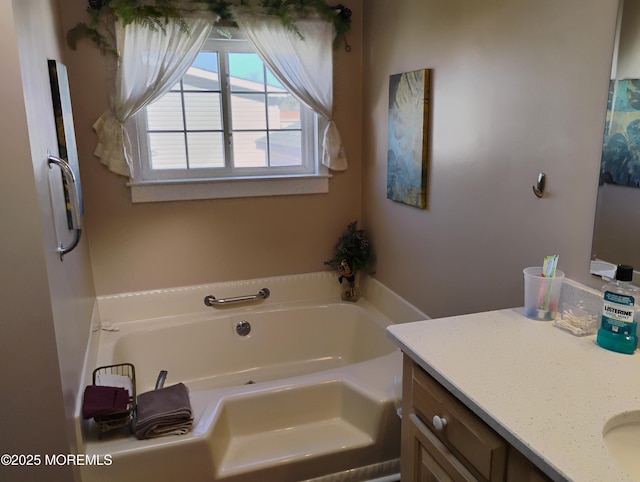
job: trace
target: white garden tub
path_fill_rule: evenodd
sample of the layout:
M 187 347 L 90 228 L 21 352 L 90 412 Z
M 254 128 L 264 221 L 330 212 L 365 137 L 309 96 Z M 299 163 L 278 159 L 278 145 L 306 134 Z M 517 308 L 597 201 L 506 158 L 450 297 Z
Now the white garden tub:
M 110 464 L 82 467 L 83 482 L 117 480 L 121 482 L 146 480 L 163 481 L 297 481 L 331 476 L 331 480 L 364 480 L 398 472 L 400 422 L 396 414 L 397 390 L 393 380 L 401 371 L 401 353 L 387 337 L 384 329 L 388 324 L 426 319 L 425 315 L 373 279 L 363 280 L 364 298 L 354 304 L 340 301 L 340 287 L 333 273 L 310 274 L 137 293 L 100 298 L 98 304 L 102 329 L 96 330 L 86 369 L 88 376 L 95 367 L 120 363 L 135 364 L 137 393 L 153 389 L 160 369 L 169 372 L 164 386 L 182 382 L 188 386 L 195 421 L 189 434 L 141 441 L 126 432 L 100 436 L 91 421 L 82 423 L 83 451 L 90 455 L 109 455 Z M 211 294 L 220 299 L 258 292 L 262 288 L 270 289 L 270 298 L 218 308 L 204 306 L 204 296 Z M 247 321 L 251 331 L 238 333 L 239 322 L 247 329 Z M 353 478 L 360 471 L 361 479 Z

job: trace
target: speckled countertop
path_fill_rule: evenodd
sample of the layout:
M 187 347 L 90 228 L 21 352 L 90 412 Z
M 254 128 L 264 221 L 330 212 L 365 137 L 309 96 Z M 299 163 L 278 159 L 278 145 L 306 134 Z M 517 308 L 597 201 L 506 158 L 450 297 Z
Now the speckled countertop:
M 620 413 L 640 409 L 640 353 L 625 355 L 605 350 L 595 344 L 595 336 L 576 337 L 553 326 L 552 322 L 540 322 L 524 317 L 520 308 L 502 310 L 388 326 L 388 333 L 408 355 L 495 430 L 553 479 L 581 482 L 628 481 L 631 477 L 618 468 L 603 442 L 603 428 L 608 419 Z

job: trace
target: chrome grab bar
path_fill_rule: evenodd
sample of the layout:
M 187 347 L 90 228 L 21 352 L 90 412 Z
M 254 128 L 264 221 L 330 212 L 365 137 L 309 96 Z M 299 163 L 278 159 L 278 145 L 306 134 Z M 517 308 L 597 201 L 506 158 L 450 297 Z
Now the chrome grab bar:
M 270 295 L 270 291 L 266 288 L 262 288 L 257 294 L 240 296 L 234 297 L 217 299 L 213 295 L 209 295 L 204 298 L 204 302 L 206 306 L 215 307 L 235 303 L 252 301 L 258 299 L 267 299 Z
M 62 171 L 68 189 L 70 200 L 70 208 L 73 233 L 73 237 L 69 244 L 65 246 L 62 242 L 57 249 L 61 262 L 64 256 L 75 248 L 79 243 L 82 231 L 80 212 L 79 196 L 75 176 L 72 169 L 66 161 L 49 153 L 48 158 L 48 165 L 50 169 L 52 164 L 57 165 Z

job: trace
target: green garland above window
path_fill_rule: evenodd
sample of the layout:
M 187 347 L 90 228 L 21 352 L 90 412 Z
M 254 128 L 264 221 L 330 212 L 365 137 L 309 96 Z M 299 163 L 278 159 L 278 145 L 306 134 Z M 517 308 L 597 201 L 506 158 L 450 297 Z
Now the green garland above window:
M 111 27 L 114 20 L 120 20 L 124 26 L 136 22 L 155 30 L 163 30 L 170 20 L 181 21 L 184 15 L 194 11 L 205 9 L 220 17 L 221 25 L 234 25 L 231 9 L 232 3 L 224 0 L 89 0 L 87 11 L 90 17 L 89 23 L 81 22 L 67 32 L 67 42 L 71 49 L 75 50 L 79 40 L 86 38 L 92 41 L 104 52 L 115 53 L 115 42 Z M 313 12 L 334 23 L 336 34 L 336 45 L 344 40 L 347 51 L 351 49 L 346 43 L 345 35 L 351 26 L 351 10 L 343 5 L 329 6 L 322 0 L 240 0 L 238 5 L 261 7 L 269 14 L 278 16 L 284 25 L 297 32 L 295 19 L 298 15 Z M 183 21 L 184 30 L 188 31 L 187 25 Z

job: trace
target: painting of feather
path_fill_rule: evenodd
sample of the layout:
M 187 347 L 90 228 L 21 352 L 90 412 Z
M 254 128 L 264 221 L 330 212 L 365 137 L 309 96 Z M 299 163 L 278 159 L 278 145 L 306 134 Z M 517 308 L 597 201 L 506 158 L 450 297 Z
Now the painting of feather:
M 415 71 L 390 76 L 389 89 L 388 155 L 387 164 L 387 198 L 396 201 L 421 208 L 426 208 L 429 108 L 430 72 L 427 68 Z

